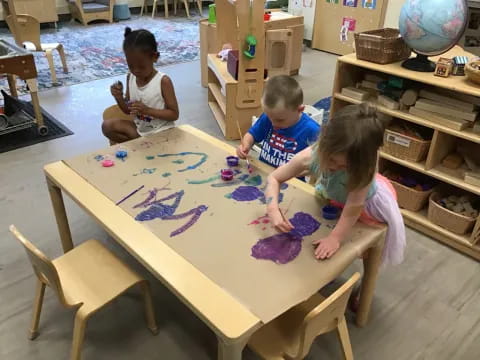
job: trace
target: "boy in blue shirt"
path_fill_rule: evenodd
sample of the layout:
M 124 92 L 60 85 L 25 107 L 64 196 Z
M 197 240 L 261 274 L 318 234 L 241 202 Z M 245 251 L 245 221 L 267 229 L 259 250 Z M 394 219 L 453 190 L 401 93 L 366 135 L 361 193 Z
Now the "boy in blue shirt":
M 281 75 L 272 78 L 266 83 L 262 100 L 264 112 L 244 136 L 237 150 L 237 154 L 241 159 L 245 159 L 254 143 L 263 143 L 260 155 L 260 160 L 276 168 L 291 160 L 293 156 L 315 142 L 320 132 L 320 127 L 314 120 L 304 113 L 303 92 L 297 81 L 289 76 Z

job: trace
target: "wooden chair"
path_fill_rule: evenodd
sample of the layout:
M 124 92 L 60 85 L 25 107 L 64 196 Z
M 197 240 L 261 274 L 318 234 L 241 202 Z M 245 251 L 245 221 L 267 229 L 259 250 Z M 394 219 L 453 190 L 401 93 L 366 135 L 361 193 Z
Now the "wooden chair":
M 146 318 L 148 327 L 154 334 L 158 333 L 150 290 L 148 283 L 134 272 L 96 240 L 90 240 L 80 245 L 63 255 L 51 261 L 19 232 L 12 224 L 9 229 L 24 247 L 38 280 L 32 321 L 29 338 L 33 340 L 38 334 L 38 328 L 45 287 L 49 286 L 56 294 L 60 302 L 64 307 L 77 309 L 74 322 L 74 326 L 71 359 L 77 360 L 81 359 L 81 351 L 87 320 L 96 312 L 133 286 L 139 284 L 143 295 Z
M 143 16 L 144 8 L 146 13 L 148 9 L 148 0 L 144 0 L 144 1 L 141 8 L 140 15 L 141 16 Z M 158 0 L 153 0 L 152 9 L 152 18 L 154 18 L 156 10 L 157 10 L 158 3 L 157 5 Z M 164 0 L 165 18 L 167 18 L 169 17 L 169 13 L 168 0 Z
M 326 299 L 317 293 L 309 299 L 295 307 L 266 325 L 253 334 L 248 344 L 251 349 L 264 359 L 275 360 L 285 359 L 294 360 L 301 360 L 307 355 L 314 340 L 317 336 L 337 329 L 344 355 L 346 360 L 353 360 L 353 355 L 344 313 L 353 287 L 360 277 L 360 273 L 355 273 L 346 283 Z
M 16 41 L 17 45 L 25 48 L 30 51 L 40 52 L 44 52 L 48 60 L 51 73 L 52 82 L 56 84 L 57 80 L 53 57 L 53 50 L 57 50 L 61 59 L 64 73 L 68 73 L 68 69 L 64 49 L 62 44 L 56 43 L 42 44 L 40 38 L 40 24 L 38 20 L 32 16 L 24 14 L 16 15 L 16 22 L 13 14 L 6 17 L 7 24 Z
M 186 11 L 187 17 L 190 18 L 189 7 L 189 0 L 182 0 L 183 3 Z M 202 1 L 200 0 L 195 0 L 196 3 L 199 10 L 200 15 L 202 16 Z M 174 13 L 176 16 L 177 12 L 177 1 L 179 0 L 173 0 L 174 2 Z
M 71 14 L 73 18 L 79 20 L 85 27 L 90 21 L 101 20 L 108 21 L 109 23 L 113 23 L 113 12 L 114 0 L 68 0 L 69 7 Z

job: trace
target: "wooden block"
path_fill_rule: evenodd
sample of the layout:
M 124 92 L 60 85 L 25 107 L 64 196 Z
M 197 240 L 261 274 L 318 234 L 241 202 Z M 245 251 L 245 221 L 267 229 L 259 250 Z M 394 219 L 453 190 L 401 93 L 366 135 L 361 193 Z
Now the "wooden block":
M 376 82 L 369 81 L 367 80 L 363 80 L 360 84 L 361 87 L 364 88 L 369 89 L 378 90 L 378 86 Z
M 457 109 L 451 106 L 434 101 L 426 99 L 420 99 L 416 101 L 415 107 L 419 109 L 433 112 L 438 114 L 451 116 L 473 122 L 477 119 L 478 112 L 469 112 Z
M 418 98 L 419 94 L 417 90 L 411 89 L 407 89 L 403 94 L 400 100 L 401 104 L 408 106 L 414 106 Z
M 446 156 L 442 161 L 442 165 L 450 169 L 457 169 L 462 165 L 464 161 L 463 157 L 459 154 L 458 153 L 454 153 Z
M 400 103 L 386 96 L 380 95 L 377 100 L 380 105 L 384 106 L 389 109 L 394 110 L 398 110 L 400 107 Z
M 473 132 L 479 134 L 480 134 L 480 121 L 476 121 L 473 126 Z
M 420 97 L 445 104 L 453 106 L 467 112 L 474 112 L 475 108 L 475 104 L 465 102 L 454 98 L 450 96 L 444 96 L 428 90 L 422 90 L 418 93 Z
M 464 94 L 459 92 L 455 92 L 445 89 L 440 88 L 436 88 L 435 91 L 436 93 L 459 100 L 464 102 L 473 104 L 477 106 L 480 106 L 480 97 L 477 97 L 472 95 Z
M 464 181 L 469 184 L 480 187 L 480 173 L 474 172 L 466 172 L 465 174 Z
M 421 117 L 425 119 L 439 124 L 455 130 L 462 130 L 468 127 L 471 124 L 468 121 L 447 116 L 442 116 L 438 114 L 426 111 L 419 109 L 415 106 L 414 107 L 410 107 L 409 112 L 410 114 Z
M 362 101 L 366 100 L 369 96 L 369 94 L 367 91 L 355 88 L 356 87 L 347 87 L 342 89 L 341 93 L 344 95 L 357 100 Z
M 386 81 L 386 78 L 373 73 L 368 73 L 364 75 L 364 80 L 371 82 L 375 82 L 376 83 Z

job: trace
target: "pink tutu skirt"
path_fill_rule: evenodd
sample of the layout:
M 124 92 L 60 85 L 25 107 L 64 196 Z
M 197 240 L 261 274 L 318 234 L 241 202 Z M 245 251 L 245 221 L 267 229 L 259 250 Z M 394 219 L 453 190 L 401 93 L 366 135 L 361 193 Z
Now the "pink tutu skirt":
M 404 222 L 398 206 L 396 192 L 389 180 L 378 173 L 375 178 L 377 187 L 375 194 L 371 198 L 367 199 L 362 214 L 358 220 L 368 225 L 375 226 L 379 224 L 387 224 L 388 226 L 382 260 L 382 265 L 397 265 L 403 262 L 406 243 L 406 238 Z M 344 204 L 340 204 L 332 200 L 332 204 L 343 208 Z

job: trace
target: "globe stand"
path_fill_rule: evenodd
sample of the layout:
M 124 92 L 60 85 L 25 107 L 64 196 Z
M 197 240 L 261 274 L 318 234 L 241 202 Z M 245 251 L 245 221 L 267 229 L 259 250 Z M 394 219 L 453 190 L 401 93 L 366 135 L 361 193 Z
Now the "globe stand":
M 410 70 L 420 72 L 434 72 L 436 67 L 435 63 L 427 59 L 429 58 L 425 55 L 417 54 L 416 58 L 412 58 L 408 59 L 402 63 L 402 67 L 403 67 Z

